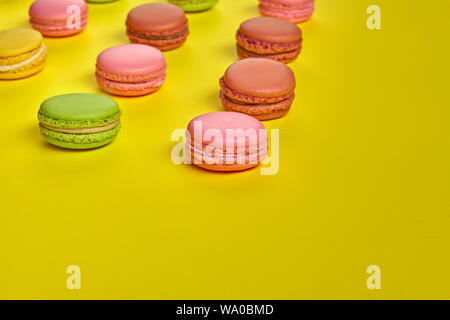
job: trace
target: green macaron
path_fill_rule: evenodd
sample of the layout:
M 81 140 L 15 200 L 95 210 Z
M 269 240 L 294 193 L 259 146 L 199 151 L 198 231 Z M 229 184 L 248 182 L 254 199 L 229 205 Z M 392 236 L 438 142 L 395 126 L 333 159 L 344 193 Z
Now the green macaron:
M 41 105 L 38 114 L 39 124 L 41 133 L 45 140 L 51 144 L 64 148 L 73 149 L 90 149 L 100 147 L 112 142 L 119 132 L 121 128 L 120 118 L 121 116 L 121 111 L 116 101 L 111 98 L 102 95 L 83 93 L 75 93 L 56 96 L 45 100 Z
M 207 10 L 213 7 L 219 0 L 168 0 L 169 3 L 179 6 L 186 12 L 194 12 Z

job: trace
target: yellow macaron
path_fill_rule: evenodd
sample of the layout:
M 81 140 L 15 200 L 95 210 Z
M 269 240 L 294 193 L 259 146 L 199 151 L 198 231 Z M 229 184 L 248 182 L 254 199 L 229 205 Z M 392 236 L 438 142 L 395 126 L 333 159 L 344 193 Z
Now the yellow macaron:
M 43 42 L 43 38 L 41 34 L 33 29 L 23 28 L 18 28 L 0 31 L 0 80 L 4 79 L 5 80 L 25 78 L 39 72 L 44 67 L 47 54 L 47 50 Z

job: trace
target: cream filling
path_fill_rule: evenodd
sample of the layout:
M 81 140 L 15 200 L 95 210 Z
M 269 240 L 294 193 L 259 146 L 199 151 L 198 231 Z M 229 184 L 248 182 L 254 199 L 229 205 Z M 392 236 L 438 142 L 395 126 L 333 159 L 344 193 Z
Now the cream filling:
M 0 72 L 5 72 L 20 68 L 21 67 L 31 63 L 36 60 L 42 55 L 46 48 L 43 42 L 42 44 L 39 51 L 33 56 L 26 60 L 14 65 L 2 66 L 0 66 Z
M 40 125 L 52 131 L 71 134 L 87 134 L 98 133 L 110 130 L 112 129 L 119 124 L 120 120 L 119 120 L 107 126 L 93 128 L 73 129 L 69 129 L 57 128 L 50 126 L 47 125 L 43 123 L 40 123 Z

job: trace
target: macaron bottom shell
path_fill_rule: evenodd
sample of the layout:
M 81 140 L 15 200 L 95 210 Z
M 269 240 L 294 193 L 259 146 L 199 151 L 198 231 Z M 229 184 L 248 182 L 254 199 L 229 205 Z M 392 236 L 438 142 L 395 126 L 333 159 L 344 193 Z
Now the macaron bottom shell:
M 279 118 L 285 116 L 289 111 L 295 96 L 293 95 L 287 99 L 277 103 L 267 104 L 251 104 L 243 103 L 238 101 L 234 101 L 230 98 L 225 95 L 222 90 L 220 93 L 220 98 L 225 109 L 225 110 L 230 111 L 243 113 L 254 117 L 259 120 L 269 120 Z
M 40 127 L 41 134 L 47 142 L 56 146 L 64 148 L 73 149 L 90 149 L 100 147 L 106 145 L 110 143 L 115 139 L 119 132 L 121 128 L 121 124 L 119 122 L 115 127 L 109 130 L 101 132 L 88 134 L 73 134 L 54 131 L 45 127 L 41 124 Z
M 87 24 L 87 16 L 82 18 L 79 28 L 68 28 L 65 21 L 55 25 L 38 23 L 34 21 L 30 21 L 30 23 L 34 29 L 40 32 L 43 36 L 51 38 L 57 38 L 74 36 L 82 32 L 86 28 Z
M 185 148 L 185 154 L 189 156 L 189 154 L 191 163 L 203 169 L 214 171 L 225 171 L 230 172 L 247 170 L 256 167 L 266 158 L 267 154 L 266 146 L 261 147 L 259 150 L 253 150 L 250 154 L 250 151 L 246 149 L 245 154 L 237 154 L 236 152 L 228 154 L 226 153 L 222 153 L 217 149 L 211 153 L 204 148 L 200 150 L 192 140 L 191 143 L 186 143 Z
M 219 95 L 225 110 L 247 114 L 259 120 L 271 120 L 285 116 L 289 111 L 295 97 L 295 93 L 292 92 L 275 100 L 272 98 L 262 98 L 246 96 L 235 91 L 226 84 L 223 78 L 221 78 L 220 83 L 221 89 Z
M 83 144 L 79 144 L 72 142 L 59 140 L 44 135 L 44 139 L 49 143 L 55 146 L 66 149 L 81 150 L 86 150 L 98 148 L 105 146 L 110 143 L 116 138 L 114 137 L 104 140 L 100 142 L 95 142 Z
M 198 12 L 205 11 L 210 9 L 217 4 L 219 0 L 180 0 L 169 0 L 169 3 L 176 5 L 180 7 L 186 12 Z
M 249 51 L 237 44 L 237 53 L 239 57 L 239 58 L 243 59 L 250 58 L 263 58 L 281 62 L 287 64 L 292 62 L 296 60 L 299 55 L 301 51 L 301 48 L 294 50 L 294 51 L 278 53 L 268 54 L 261 54 L 254 52 Z
M 5 72 L 0 72 L 0 79 L 7 80 L 11 80 L 22 79 L 36 74 L 42 70 L 45 66 L 47 54 L 47 51 L 46 51 L 35 60 L 31 63 L 23 66 L 19 68 Z
M 147 95 L 158 91 L 163 84 L 165 77 L 162 77 L 152 80 L 153 81 L 134 83 L 118 82 L 107 79 L 97 74 L 96 73 L 96 78 L 99 85 L 104 91 L 114 95 L 129 97 L 134 97 Z
M 194 163 L 194 158 L 192 157 L 191 161 L 196 166 L 203 169 L 211 171 L 222 172 L 235 172 L 248 170 L 256 167 L 260 164 L 259 163 L 253 164 L 232 164 L 228 165 L 220 164 L 208 164 L 204 162 L 198 163 Z

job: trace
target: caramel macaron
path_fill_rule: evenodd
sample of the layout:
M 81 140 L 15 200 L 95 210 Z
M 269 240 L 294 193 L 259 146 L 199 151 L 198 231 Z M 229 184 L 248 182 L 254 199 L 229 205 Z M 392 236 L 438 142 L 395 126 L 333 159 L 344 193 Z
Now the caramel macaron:
M 148 4 L 140 5 L 129 12 L 126 23 L 127 29 L 127 35 L 132 43 L 146 44 L 157 48 L 163 51 L 170 50 L 180 47 L 186 40 L 189 34 L 188 25 L 188 21 L 184 12 L 180 7 L 166 3 L 150 3 Z
M 245 58 L 254 57 L 271 59 L 285 63 L 289 63 L 295 60 L 300 53 L 302 48 L 302 33 L 300 28 L 292 22 L 276 18 L 264 17 L 258 17 L 247 20 L 241 24 L 239 29 L 236 34 L 237 46 L 237 52 L 240 58 Z
M 220 80 L 220 97 L 226 110 L 244 113 L 252 116 L 260 120 L 266 120 L 278 118 L 287 114 L 293 102 L 295 96 L 294 92 L 296 85 L 295 75 L 291 69 L 283 63 L 267 59 L 253 58 L 247 58 L 239 61 L 231 65 Z

